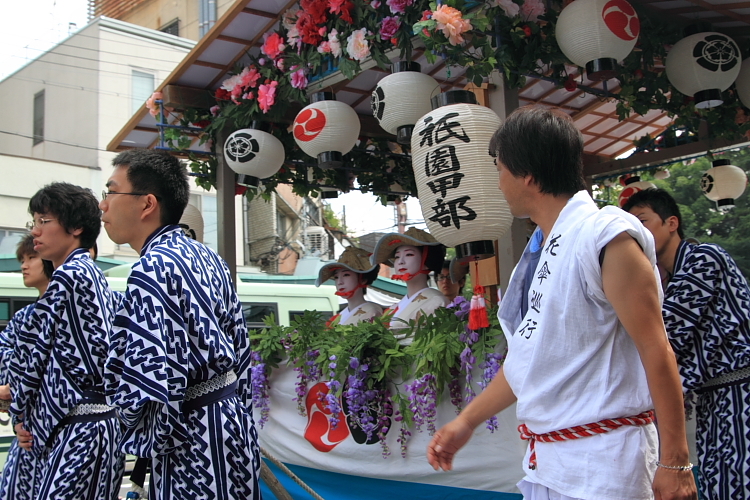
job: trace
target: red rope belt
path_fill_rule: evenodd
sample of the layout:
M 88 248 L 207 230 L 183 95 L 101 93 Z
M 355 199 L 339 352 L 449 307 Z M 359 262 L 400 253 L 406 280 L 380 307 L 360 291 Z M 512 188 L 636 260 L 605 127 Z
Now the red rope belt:
M 652 409 L 635 416 L 625 417 L 613 419 L 605 419 L 598 422 L 559 430 L 543 434 L 535 434 L 530 431 L 525 424 L 518 425 L 518 429 L 521 439 L 530 441 L 530 455 L 528 468 L 532 470 L 536 469 L 536 456 L 534 446 L 535 441 L 539 441 L 548 443 L 569 440 L 573 440 L 598 434 L 602 434 L 627 425 L 636 426 L 648 425 L 656 420 Z

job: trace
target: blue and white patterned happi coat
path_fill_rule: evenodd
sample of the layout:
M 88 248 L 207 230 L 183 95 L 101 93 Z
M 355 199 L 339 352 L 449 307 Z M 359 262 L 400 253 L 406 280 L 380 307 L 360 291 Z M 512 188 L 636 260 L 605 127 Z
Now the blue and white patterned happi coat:
M 149 499 L 259 499 L 258 478 L 260 458 L 252 412 L 249 374 L 250 354 L 244 316 L 226 264 L 216 253 L 202 244 L 185 237 L 179 226 L 165 226 L 154 232 L 145 242 L 140 259 L 132 268 L 123 305 L 118 312 L 113 329 L 106 373 L 108 402 L 116 408 L 126 428 L 122 446 L 123 452 L 151 459 Z M 189 386 L 231 371 L 237 372 L 238 395 L 188 412 L 183 412 L 184 395 Z
M 677 250 L 673 275 L 666 288 L 663 309 L 664 322 L 676 357 L 684 388 L 688 391 L 698 390 L 709 380 L 750 366 L 750 290 L 745 279 L 730 256 L 720 247 L 710 244 L 691 245 L 683 240 Z M 696 410 L 700 489 L 704 497 L 710 500 L 750 500 L 750 388 L 750 381 L 738 384 L 699 392 Z
M 18 332 L 16 346 L 11 356 L 9 373 L 13 401 L 9 410 L 15 417 L 23 419 L 24 426 L 33 436 L 32 451 L 40 459 L 36 486 L 38 498 L 77 498 L 111 500 L 117 493 L 123 472 L 124 456 L 116 450 L 121 430 L 116 418 L 90 422 L 76 422 L 56 428 L 63 418 L 84 399 L 84 391 L 104 392 L 103 370 L 108 348 L 108 338 L 114 314 L 111 292 L 102 273 L 92 260 L 87 250 L 78 248 L 53 273 L 46 291 L 36 303 L 33 311 Z
M 0 500 L 29 500 L 33 498 L 36 470 L 38 463 L 34 454 L 24 450 L 18 446 L 17 438 L 10 445 L 0 481 Z M 33 312 L 34 304 L 29 304 L 15 313 L 6 327 L 0 334 L 0 385 L 10 384 L 8 374 L 11 355 L 16 344 L 18 331 Z

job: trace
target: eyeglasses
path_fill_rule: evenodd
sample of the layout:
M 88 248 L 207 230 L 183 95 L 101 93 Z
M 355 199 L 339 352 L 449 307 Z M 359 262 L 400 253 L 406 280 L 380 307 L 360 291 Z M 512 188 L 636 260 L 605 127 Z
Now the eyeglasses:
M 106 200 L 109 195 L 123 195 L 144 196 L 149 194 L 151 193 L 131 192 L 115 192 L 104 190 L 102 192 L 102 201 Z M 157 200 L 161 199 L 158 196 L 154 195 L 157 199 Z
M 434 277 L 436 282 L 440 282 L 445 280 L 449 280 L 451 278 L 447 275 L 439 274 Z
M 46 224 L 47 223 L 52 221 L 56 221 L 58 219 L 48 219 L 38 218 L 40 219 L 33 220 L 26 223 L 26 228 L 30 231 L 34 229 L 35 228 L 40 228 Z

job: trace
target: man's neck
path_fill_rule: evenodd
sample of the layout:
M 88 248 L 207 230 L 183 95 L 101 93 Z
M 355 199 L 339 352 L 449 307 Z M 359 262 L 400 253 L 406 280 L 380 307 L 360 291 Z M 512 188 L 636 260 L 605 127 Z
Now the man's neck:
M 545 241 L 552 229 L 559 215 L 572 196 L 566 194 L 554 196 L 554 195 L 541 194 L 537 203 L 535 203 L 535 208 L 529 217 L 538 225 L 542 232 Z
M 128 242 L 133 250 L 140 254 L 145 243 L 148 237 L 161 227 L 163 226 L 157 222 L 152 223 L 143 223 L 139 229 L 132 241 Z
M 657 255 L 657 265 L 662 270 L 665 277 L 670 277 L 674 272 L 674 266 L 675 264 L 677 251 L 682 240 L 675 232 L 664 247 Z

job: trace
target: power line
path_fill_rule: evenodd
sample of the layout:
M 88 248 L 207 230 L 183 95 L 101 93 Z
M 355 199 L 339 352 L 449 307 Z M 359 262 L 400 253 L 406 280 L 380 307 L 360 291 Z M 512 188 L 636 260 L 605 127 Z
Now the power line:
M 50 139 L 44 138 L 43 141 L 52 143 L 74 147 L 91 150 L 98 151 L 107 152 L 111 152 L 104 149 L 76 144 L 69 143 L 61 141 L 57 141 Z M 29 139 L 33 139 L 33 136 L 23 134 L 0 130 L 0 133 L 8 135 L 16 136 Z

